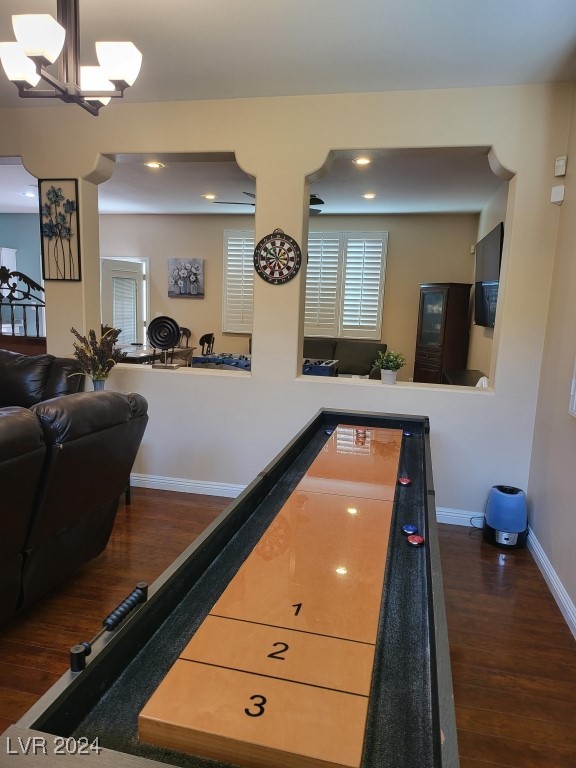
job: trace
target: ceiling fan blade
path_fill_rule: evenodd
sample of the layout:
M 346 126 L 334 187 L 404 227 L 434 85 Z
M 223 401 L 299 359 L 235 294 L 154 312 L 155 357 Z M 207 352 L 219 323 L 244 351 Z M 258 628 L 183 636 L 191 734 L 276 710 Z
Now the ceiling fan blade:
M 220 204 L 233 205 L 250 205 L 254 207 L 255 203 L 242 202 L 224 201 L 217 200 L 213 200 L 212 203 Z
M 323 212 L 319 209 L 315 208 L 310 208 L 309 210 L 309 214 L 312 215 L 317 215 L 322 213 Z
M 244 192 L 242 193 L 250 197 L 254 198 L 257 196 L 253 193 L 248 192 Z
M 322 205 L 325 203 L 324 202 L 321 198 L 314 194 L 310 194 L 310 204 L 313 205 Z

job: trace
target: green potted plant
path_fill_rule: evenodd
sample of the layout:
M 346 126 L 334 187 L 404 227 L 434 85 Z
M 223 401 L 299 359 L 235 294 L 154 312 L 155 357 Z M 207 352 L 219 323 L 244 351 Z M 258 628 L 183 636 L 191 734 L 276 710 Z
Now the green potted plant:
M 402 353 L 389 350 L 384 351 L 386 352 L 379 352 L 378 356 L 374 362 L 375 367 L 379 368 L 381 372 L 381 378 L 382 382 L 392 384 L 396 382 L 397 371 L 405 365 L 406 361 L 405 357 Z
M 98 341 L 94 330 L 90 330 L 87 337 L 80 335 L 76 328 L 71 328 L 72 333 L 78 341 L 73 343 L 74 349 L 74 355 L 80 364 L 82 371 L 79 375 L 85 375 L 91 378 L 95 390 L 104 388 L 104 383 L 115 364 L 125 358 L 126 353 L 116 346 L 116 342 L 122 330 L 112 328 L 108 329 Z

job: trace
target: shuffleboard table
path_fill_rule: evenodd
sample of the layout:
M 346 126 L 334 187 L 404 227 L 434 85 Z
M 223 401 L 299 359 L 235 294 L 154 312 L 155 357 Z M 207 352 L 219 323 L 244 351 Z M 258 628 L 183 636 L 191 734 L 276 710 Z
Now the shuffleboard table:
M 136 600 L 131 613 L 120 626 L 96 639 L 87 658 L 61 679 L 6 735 L 0 765 L 60 766 L 93 765 L 118 768 L 241 766 L 248 768 L 457 768 L 459 764 L 435 515 L 427 417 L 321 410 L 220 516 L 148 590 L 147 601 Z

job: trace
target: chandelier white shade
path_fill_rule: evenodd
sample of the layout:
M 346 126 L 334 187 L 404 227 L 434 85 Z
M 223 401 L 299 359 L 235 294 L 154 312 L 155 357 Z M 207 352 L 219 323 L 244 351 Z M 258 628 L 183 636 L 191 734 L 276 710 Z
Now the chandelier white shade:
M 5 42 L 0 44 L 0 57 L 5 73 L 9 80 L 16 83 L 24 83 L 29 87 L 33 87 L 37 85 L 41 79 L 32 60 L 25 55 L 21 45 L 17 42 Z
M 96 42 L 96 52 L 99 64 L 108 79 L 113 82 L 125 82 L 129 87 L 134 83 L 139 73 L 142 61 L 142 54 L 132 42 Z
M 16 42 L 0 43 L 0 58 L 8 79 L 15 83 L 22 98 L 56 98 L 68 103 L 76 103 L 95 116 L 101 106 L 109 103 L 111 99 L 123 97 L 125 90 L 136 81 L 142 61 L 142 55 L 132 42 L 96 42 L 96 52 L 100 66 L 80 67 L 79 0 L 57 0 L 57 20 L 48 14 L 20 14 L 11 16 Z M 58 65 L 58 78 L 44 67 L 52 64 Z M 49 89 L 35 88 L 42 81 Z M 25 4 L 25 0 L 19 0 L 21 4 Z
M 21 46 L 26 56 L 43 58 L 47 63 L 54 63 L 62 51 L 67 31 L 49 14 L 12 15 L 12 23 L 16 39 Z
M 80 66 L 80 87 L 83 92 L 95 92 L 102 93 L 115 90 L 113 83 L 109 81 L 100 66 Z M 111 97 L 105 97 L 101 96 L 97 97 L 86 95 L 86 100 L 91 101 L 97 101 L 104 105 L 110 103 Z

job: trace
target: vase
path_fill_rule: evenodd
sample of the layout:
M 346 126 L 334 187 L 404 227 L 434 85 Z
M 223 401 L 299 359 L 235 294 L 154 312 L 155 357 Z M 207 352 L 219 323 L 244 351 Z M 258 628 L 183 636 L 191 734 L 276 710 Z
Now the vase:
M 104 390 L 105 386 L 105 379 L 92 379 L 93 387 L 94 391 Z
M 395 384 L 396 382 L 397 371 L 394 371 L 385 369 L 381 369 L 381 382 L 389 384 Z

